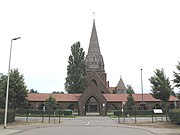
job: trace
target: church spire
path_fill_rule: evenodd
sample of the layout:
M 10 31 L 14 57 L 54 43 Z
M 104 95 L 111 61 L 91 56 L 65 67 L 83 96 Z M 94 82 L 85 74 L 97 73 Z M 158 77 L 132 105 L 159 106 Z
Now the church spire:
M 91 35 L 89 46 L 88 53 L 86 56 L 86 63 L 87 69 L 102 71 L 104 71 L 104 63 L 103 58 L 100 51 L 99 43 L 96 29 L 95 20 L 94 18 L 93 21 L 93 25 Z
M 91 34 L 90 42 L 89 45 L 88 54 L 93 53 L 100 54 L 100 51 L 98 39 L 96 28 L 95 21 L 95 19 L 93 19 L 93 26 Z

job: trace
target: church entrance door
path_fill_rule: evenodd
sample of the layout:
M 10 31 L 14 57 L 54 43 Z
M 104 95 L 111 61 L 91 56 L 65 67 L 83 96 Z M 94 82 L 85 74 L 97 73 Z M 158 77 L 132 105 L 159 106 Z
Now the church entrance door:
M 86 103 L 85 110 L 86 111 L 85 114 L 88 115 L 99 115 L 99 112 L 100 108 L 99 103 L 96 98 L 92 96 L 92 97 L 89 98 Z

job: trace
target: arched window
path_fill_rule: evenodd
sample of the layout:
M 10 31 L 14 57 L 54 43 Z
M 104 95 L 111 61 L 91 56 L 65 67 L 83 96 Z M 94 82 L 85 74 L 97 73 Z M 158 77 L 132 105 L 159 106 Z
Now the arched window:
M 91 82 L 92 84 L 92 82 L 97 86 L 98 85 L 96 80 L 94 78 Z

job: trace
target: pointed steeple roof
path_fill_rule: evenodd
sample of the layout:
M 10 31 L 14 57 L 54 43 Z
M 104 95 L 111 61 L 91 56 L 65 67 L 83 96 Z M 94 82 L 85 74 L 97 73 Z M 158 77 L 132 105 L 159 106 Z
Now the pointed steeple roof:
M 122 79 L 122 77 L 120 77 L 120 79 L 117 85 L 116 90 L 126 90 L 126 87 Z
M 100 51 L 99 43 L 98 40 L 97 31 L 96 30 L 95 19 L 93 19 L 93 25 L 91 35 L 90 41 L 89 45 L 88 54 L 101 54 Z
M 99 43 L 96 29 L 95 20 L 94 18 L 93 21 L 93 25 L 91 35 L 89 46 L 88 53 L 86 56 L 86 63 L 87 69 L 93 70 L 104 71 L 104 63 L 103 58 L 100 51 Z

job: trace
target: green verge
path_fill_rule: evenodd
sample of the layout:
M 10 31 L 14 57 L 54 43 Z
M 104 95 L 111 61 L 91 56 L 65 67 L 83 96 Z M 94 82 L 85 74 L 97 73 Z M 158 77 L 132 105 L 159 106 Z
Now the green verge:
M 15 120 L 15 111 L 13 110 L 8 110 L 7 117 L 7 123 L 14 122 Z M 4 122 L 4 116 L 5 112 L 4 109 L 0 109 L 0 124 L 3 124 Z
M 170 121 L 175 124 L 178 125 L 180 125 L 180 109 L 177 109 L 169 111 L 169 115 L 168 113 Z

